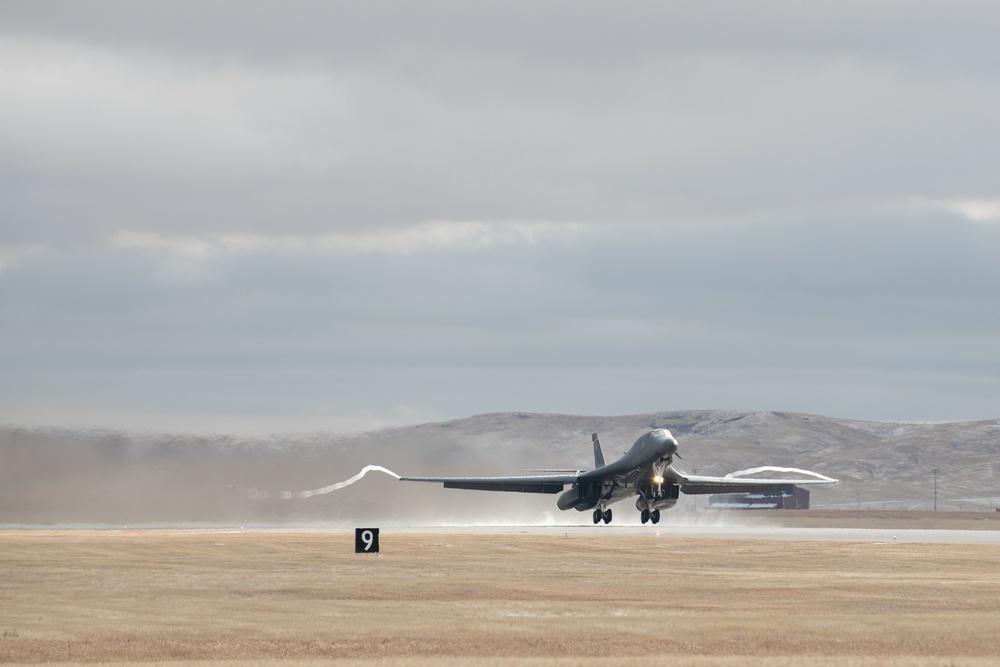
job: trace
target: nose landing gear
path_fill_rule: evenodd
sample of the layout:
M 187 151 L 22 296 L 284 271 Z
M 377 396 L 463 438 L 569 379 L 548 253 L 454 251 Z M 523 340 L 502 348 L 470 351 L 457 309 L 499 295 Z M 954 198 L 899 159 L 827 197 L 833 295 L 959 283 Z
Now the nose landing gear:
M 663 495 L 663 489 L 664 477 L 666 469 L 669 466 L 670 460 L 662 460 L 653 464 L 653 482 L 655 483 L 656 487 L 652 494 L 657 497 Z

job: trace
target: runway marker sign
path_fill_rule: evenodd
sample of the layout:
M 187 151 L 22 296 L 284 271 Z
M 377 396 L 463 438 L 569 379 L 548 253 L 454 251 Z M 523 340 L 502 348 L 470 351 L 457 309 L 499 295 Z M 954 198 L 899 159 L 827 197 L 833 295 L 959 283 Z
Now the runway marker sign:
M 356 528 L 355 541 L 355 553 L 379 553 L 379 528 Z

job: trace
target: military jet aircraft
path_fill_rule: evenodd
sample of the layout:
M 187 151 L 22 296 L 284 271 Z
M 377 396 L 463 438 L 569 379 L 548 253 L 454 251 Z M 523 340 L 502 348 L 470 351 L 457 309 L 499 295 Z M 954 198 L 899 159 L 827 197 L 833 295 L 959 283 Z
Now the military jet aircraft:
M 637 496 L 636 504 L 642 523 L 659 523 L 660 511 L 675 506 L 681 494 L 745 493 L 763 490 L 791 490 L 794 485 L 834 483 L 838 480 L 825 477 L 814 479 L 757 479 L 733 477 L 712 477 L 689 475 L 674 468 L 672 464 L 679 444 L 667 429 L 655 429 L 641 436 L 621 458 L 609 464 L 605 462 L 598 435 L 592 435 L 596 468 L 588 471 L 569 469 L 537 470 L 548 474 L 510 477 L 402 477 L 404 481 L 443 483 L 444 488 L 551 494 L 561 493 L 556 505 L 562 510 L 593 511 L 593 523 L 611 523 L 613 514 L 608 505 L 632 496 Z

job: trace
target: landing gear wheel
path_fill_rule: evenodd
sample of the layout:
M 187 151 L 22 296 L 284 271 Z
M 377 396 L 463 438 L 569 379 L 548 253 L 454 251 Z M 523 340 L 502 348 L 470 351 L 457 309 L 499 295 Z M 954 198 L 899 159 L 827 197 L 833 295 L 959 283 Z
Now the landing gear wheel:
M 640 519 L 642 524 L 646 524 L 651 518 L 649 510 L 643 509 L 641 513 Z
M 610 524 L 612 520 L 612 513 L 611 509 L 606 509 L 603 513 L 603 519 L 605 523 L 606 524 Z
M 658 509 L 654 509 L 650 514 L 650 519 L 653 524 L 658 524 L 660 517 L 660 512 Z
M 602 514 L 600 510 L 601 509 L 595 509 L 593 513 L 593 520 L 594 524 L 599 524 L 602 519 Z

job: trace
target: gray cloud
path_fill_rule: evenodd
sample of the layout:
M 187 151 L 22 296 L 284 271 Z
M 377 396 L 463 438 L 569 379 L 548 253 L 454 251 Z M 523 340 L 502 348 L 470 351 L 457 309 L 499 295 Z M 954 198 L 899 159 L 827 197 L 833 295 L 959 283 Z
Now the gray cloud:
M 168 6 L 138 6 L 128 2 L 104 1 L 83 6 L 63 1 L 57 13 L 28 3 L 6 3 L 3 14 L 8 30 L 27 34 L 77 38 L 107 45 L 152 47 L 169 51 L 265 60 L 326 59 L 370 59 L 397 52 L 404 61 L 414 54 L 433 53 L 511 57 L 581 69 L 609 68 L 667 54 L 723 53 L 741 57 L 758 54 L 779 57 L 856 53 L 922 67 L 921 54 L 932 54 L 936 62 L 981 63 L 984 51 L 993 47 L 991 26 L 999 12 L 992 2 L 948 3 L 846 2 L 823 6 L 808 6 L 788 1 L 755 3 L 723 2 L 710 6 L 656 5 L 640 2 L 622 2 L 611 6 L 601 2 L 501 3 L 424 2 L 417 5 L 399 1 L 362 3 L 288 2 L 277 8 L 271 2 L 181 2 Z
M 611 413 L 682 407 L 742 407 L 909 419 L 992 417 L 998 387 L 996 269 L 1000 215 L 1000 145 L 993 127 L 1000 110 L 996 7 L 991 3 L 716 4 L 709 6 L 584 3 L 282 3 L 142 4 L 107 2 L 53 6 L 6 2 L 0 13 L 0 250 L 1 419 L 13 422 L 131 424 L 363 425 L 509 410 Z
M 762 405 L 873 418 L 974 417 L 990 410 L 1000 368 L 994 341 L 1000 325 L 994 305 L 1000 228 L 945 220 L 902 223 L 842 221 L 675 230 L 650 227 L 600 227 L 536 240 L 471 247 L 431 248 L 405 254 L 365 249 L 268 247 L 226 257 L 205 252 L 181 259 L 135 247 L 110 247 L 90 255 L 56 253 L 6 272 L 1 283 L 8 361 L 3 393 L 10 417 L 46 406 L 45 415 L 72 405 L 103 413 L 222 415 L 283 420 L 293 414 L 316 424 L 370 413 L 372 421 L 512 409 L 612 413 L 653 406 Z
M 353 5 L 246 3 L 159 7 L 106 3 L 53 12 L 18 3 L 4 8 L 5 101 L 2 105 L 5 244 L 94 242 L 122 230 L 317 232 L 340 228 L 447 220 L 645 221 L 669 223 L 866 212 L 915 200 L 997 199 L 998 147 L 991 124 L 1000 109 L 994 7 L 876 4 L 803 8 L 793 3 L 682 8 L 645 5 L 373 4 Z

